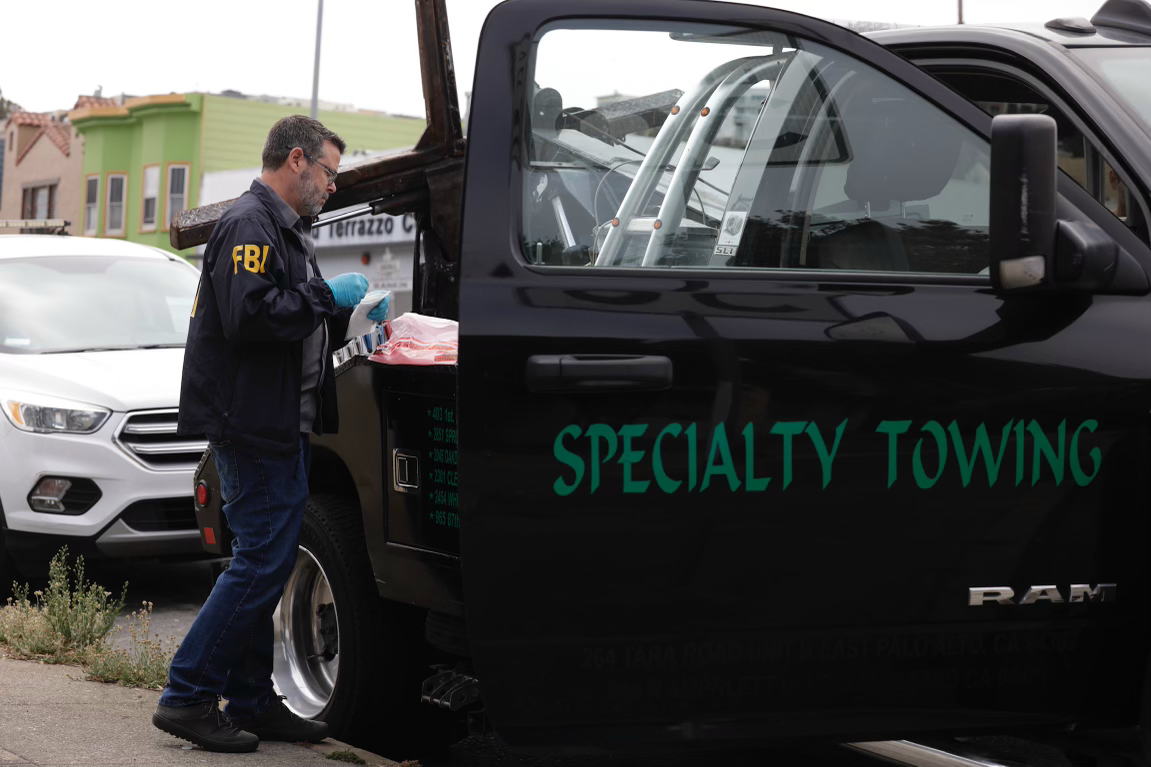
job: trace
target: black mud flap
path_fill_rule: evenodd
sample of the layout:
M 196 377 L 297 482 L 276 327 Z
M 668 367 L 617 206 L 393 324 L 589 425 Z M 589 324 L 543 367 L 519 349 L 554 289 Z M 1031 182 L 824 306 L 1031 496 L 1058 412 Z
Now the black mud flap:
M 198 463 L 194 476 L 194 509 L 204 551 L 224 557 L 232 556 L 231 545 L 232 535 L 222 510 L 222 500 L 218 473 L 210 449 L 206 449 Z

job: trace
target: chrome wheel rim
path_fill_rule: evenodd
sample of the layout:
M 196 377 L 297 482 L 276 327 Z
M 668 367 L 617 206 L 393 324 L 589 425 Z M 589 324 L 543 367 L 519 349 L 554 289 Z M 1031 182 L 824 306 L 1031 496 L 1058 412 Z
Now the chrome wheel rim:
M 338 617 L 334 598 L 325 572 L 311 552 L 300 545 L 295 566 L 285 585 L 284 592 L 273 616 L 274 657 L 273 662 L 273 683 L 278 694 L 285 696 L 285 704 L 300 717 L 311 718 L 317 716 L 329 703 L 335 686 L 339 667 Z

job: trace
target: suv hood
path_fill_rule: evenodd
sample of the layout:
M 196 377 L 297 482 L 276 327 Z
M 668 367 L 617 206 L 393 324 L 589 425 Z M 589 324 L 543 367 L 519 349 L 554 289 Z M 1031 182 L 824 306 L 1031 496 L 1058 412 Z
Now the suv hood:
M 181 348 L 42 354 L 0 354 L 0 390 L 19 390 L 66 398 L 97 405 L 121 412 L 140 409 L 173 408 L 178 406 L 184 352 Z

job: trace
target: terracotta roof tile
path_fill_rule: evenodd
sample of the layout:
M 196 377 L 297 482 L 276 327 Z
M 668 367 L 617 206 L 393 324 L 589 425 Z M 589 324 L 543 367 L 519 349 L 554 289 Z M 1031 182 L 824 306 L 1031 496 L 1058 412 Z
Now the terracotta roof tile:
M 47 125 L 50 121 L 50 115 L 45 113 L 17 112 L 10 116 L 7 125 L 19 125 L 40 126 Z
M 70 156 L 72 129 L 70 125 L 58 122 L 54 122 L 46 126 L 43 130 L 47 136 L 60 150 L 66 156 Z
M 18 155 L 15 162 L 18 165 L 42 136 L 47 135 L 50 141 L 66 156 L 70 156 L 71 130 L 71 125 L 56 122 L 49 122 L 42 126 Z
M 73 109 L 78 109 L 88 107 L 95 107 L 118 106 L 118 99 L 83 95 L 79 96 Z

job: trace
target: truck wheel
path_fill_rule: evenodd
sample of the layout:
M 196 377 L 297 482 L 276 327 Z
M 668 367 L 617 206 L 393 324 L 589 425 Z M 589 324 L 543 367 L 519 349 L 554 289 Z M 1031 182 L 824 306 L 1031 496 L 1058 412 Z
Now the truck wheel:
M 355 501 L 339 496 L 315 495 L 307 503 L 301 531 L 297 561 L 274 615 L 274 684 L 290 709 L 302 717 L 327 721 L 333 737 L 344 740 L 385 738 L 389 742 L 424 740 L 428 730 L 421 726 L 429 707 L 419 703 L 420 681 L 427 675 L 422 638 L 423 611 L 379 598 L 367 553 L 361 513 Z
M 356 728 L 356 716 L 372 715 L 374 684 L 380 657 L 379 649 L 385 640 L 376 589 L 364 543 L 360 511 L 354 502 L 342 497 L 320 495 L 308 499 L 301 530 L 297 560 L 273 617 L 274 639 L 273 683 L 289 708 L 302 717 L 326 720 L 337 739 Z

